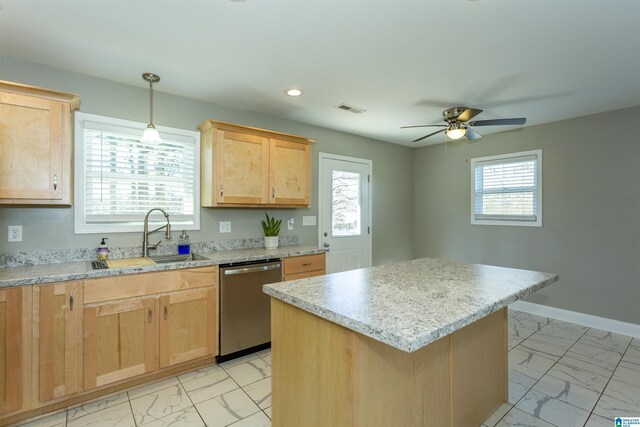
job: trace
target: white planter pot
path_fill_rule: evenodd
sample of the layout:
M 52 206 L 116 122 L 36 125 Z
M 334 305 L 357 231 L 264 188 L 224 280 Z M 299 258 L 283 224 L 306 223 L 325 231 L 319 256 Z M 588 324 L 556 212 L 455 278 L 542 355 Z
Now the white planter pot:
M 265 235 L 264 240 L 265 249 L 276 249 L 278 248 L 279 238 L 278 236 L 266 236 Z

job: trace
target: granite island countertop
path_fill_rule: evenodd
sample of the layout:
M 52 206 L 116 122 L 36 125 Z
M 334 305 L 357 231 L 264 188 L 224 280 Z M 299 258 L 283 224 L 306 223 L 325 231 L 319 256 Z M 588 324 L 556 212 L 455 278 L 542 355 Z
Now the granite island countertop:
M 76 280 L 80 280 L 100 277 L 113 276 L 189 268 L 210 266 L 229 263 L 264 260 L 275 258 L 281 258 L 322 253 L 326 250 L 317 247 L 309 246 L 283 246 L 273 250 L 267 250 L 263 248 L 255 248 L 198 253 L 203 259 L 183 262 L 93 270 L 90 263 L 86 261 L 56 263 L 22 267 L 10 267 L 0 268 L 0 288 Z
M 557 274 L 467 263 L 449 260 L 426 258 L 279 283 L 264 285 L 264 292 L 272 297 L 406 352 L 413 352 L 505 306 L 558 280 Z

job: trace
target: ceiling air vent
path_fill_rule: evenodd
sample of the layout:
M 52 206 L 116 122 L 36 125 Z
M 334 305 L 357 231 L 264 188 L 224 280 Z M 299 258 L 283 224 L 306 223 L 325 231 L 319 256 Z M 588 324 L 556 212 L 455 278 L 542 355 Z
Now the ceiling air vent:
M 356 107 L 343 103 L 339 105 L 336 108 L 351 112 L 355 114 L 359 114 L 365 112 L 366 110 Z

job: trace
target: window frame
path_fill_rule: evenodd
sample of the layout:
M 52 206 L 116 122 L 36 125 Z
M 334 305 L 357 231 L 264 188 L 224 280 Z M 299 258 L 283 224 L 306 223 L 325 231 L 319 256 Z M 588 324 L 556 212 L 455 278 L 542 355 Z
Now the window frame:
M 120 223 L 87 223 L 86 216 L 85 173 L 84 152 L 84 121 L 91 121 L 97 122 L 108 126 L 123 127 L 140 131 L 140 137 L 147 126 L 147 123 L 133 121 L 105 116 L 81 112 L 75 112 L 74 117 L 74 205 L 73 211 L 74 217 L 74 234 L 130 233 L 142 232 L 144 217 L 140 217 L 140 222 L 124 224 Z M 192 138 L 194 142 L 194 207 L 193 224 L 189 225 L 183 224 L 176 224 L 178 230 L 200 230 L 200 133 L 201 132 L 155 125 L 161 136 L 171 141 L 170 135 L 176 135 L 182 138 Z M 160 220 L 161 215 L 155 217 L 150 216 L 149 225 L 164 225 L 164 217 Z M 159 220 L 151 221 L 152 217 Z
M 542 205 L 542 149 L 533 150 L 518 152 L 475 158 L 470 159 L 470 180 L 471 184 L 470 191 L 470 217 L 472 225 L 499 225 L 514 226 L 537 227 L 542 227 L 542 216 L 543 212 Z M 476 174 L 475 175 L 476 164 L 484 162 L 506 160 L 514 159 L 527 156 L 536 156 L 535 181 L 536 179 L 536 208 L 537 206 L 536 220 L 512 219 L 513 220 L 484 218 L 482 219 L 476 219 L 475 206 L 476 188 L 475 184 Z

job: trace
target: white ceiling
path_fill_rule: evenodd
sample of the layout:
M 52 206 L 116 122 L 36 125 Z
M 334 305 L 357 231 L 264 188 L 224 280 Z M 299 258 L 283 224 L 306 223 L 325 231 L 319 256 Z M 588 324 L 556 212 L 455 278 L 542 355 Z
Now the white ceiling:
M 640 104 L 640 0 L 446 0 L 442 1 L 370 0 L 250 0 L 244 1 L 144 0 L 0 0 L 0 54 L 11 56 L 145 88 L 141 72 L 150 71 L 162 76 L 156 90 L 249 110 L 253 110 L 404 145 L 415 146 L 445 141 L 442 134 L 414 145 L 410 141 L 429 132 L 422 129 L 398 129 L 403 125 L 438 123 L 443 109 L 460 104 L 485 110 L 477 119 L 527 117 L 527 126 L 633 106 Z M 334 108 L 342 102 L 367 110 L 358 115 Z M 284 95 L 285 88 L 300 87 L 305 95 L 295 99 Z M 483 135 L 506 128 L 477 128 Z

